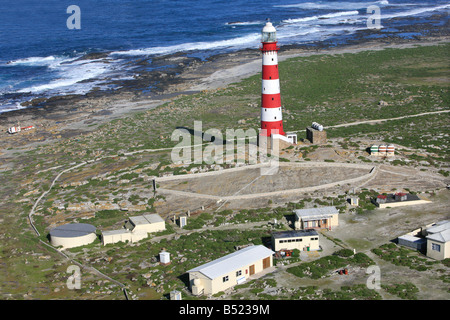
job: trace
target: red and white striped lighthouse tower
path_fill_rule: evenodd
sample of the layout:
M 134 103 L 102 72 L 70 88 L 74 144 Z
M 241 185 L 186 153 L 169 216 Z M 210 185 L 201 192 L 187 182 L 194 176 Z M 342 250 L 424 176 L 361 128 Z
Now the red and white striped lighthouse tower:
M 280 88 L 277 53 L 279 49 L 276 38 L 276 30 L 271 22 L 267 22 L 262 31 L 262 48 L 259 49 L 262 51 L 262 88 L 261 111 L 261 135 L 270 137 L 272 134 L 277 133 L 281 135 L 285 135 L 283 128 L 282 118 L 281 103 Z

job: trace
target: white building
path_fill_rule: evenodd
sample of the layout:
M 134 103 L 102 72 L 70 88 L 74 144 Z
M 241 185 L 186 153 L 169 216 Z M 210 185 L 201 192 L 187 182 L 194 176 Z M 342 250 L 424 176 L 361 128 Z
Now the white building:
M 294 225 L 295 229 L 323 229 L 323 228 L 331 230 L 332 227 L 338 226 L 338 217 L 339 211 L 333 206 L 326 207 L 305 209 L 300 209 L 294 210 L 295 216 L 295 220 Z
M 105 231 L 102 232 L 102 240 L 104 245 L 112 243 L 123 242 L 127 241 L 133 243 L 141 240 L 147 237 L 149 233 L 157 232 L 165 230 L 165 222 L 159 215 L 155 214 L 147 214 L 147 215 L 131 217 L 129 219 L 126 223 L 124 229 Z
M 319 242 L 319 234 L 314 230 L 310 230 L 306 231 L 302 230 L 288 230 L 290 231 L 272 232 L 272 246 L 273 250 L 277 251 L 282 250 L 292 250 L 297 249 L 301 251 L 314 251 L 320 249 Z
M 438 260 L 442 260 L 450 257 L 450 221 L 446 220 L 434 225 L 426 229 L 427 249 L 427 256 L 434 259 Z
M 272 255 L 275 253 L 262 245 L 250 246 L 220 258 L 187 271 L 189 274 L 189 279 L 192 292 L 195 296 L 203 294 L 210 295 L 223 291 L 233 286 L 244 282 L 250 277 L 263 271 L 273 266 Z

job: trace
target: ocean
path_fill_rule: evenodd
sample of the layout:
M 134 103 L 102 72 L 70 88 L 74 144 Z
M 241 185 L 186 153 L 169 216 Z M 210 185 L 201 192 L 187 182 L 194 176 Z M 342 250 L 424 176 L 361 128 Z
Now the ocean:
M 342 1 L 280 0 L 269 1 L 259 0 L 148 0 L 69 0 L 19 0 L 13 2 L 1 1 L 0 9 L 0 113 L 25 108 L 20 104 L 35 98 L 72 94 L 84 94 L 95 88 L 99 90 L 115 90 L 117 85 L 111 81 L 133 79 L 133 65 L 129 60 L 141 57 L 151 58 L 180 52 L 204 59 L 216 54 L 259 47 L 261 29 L 268 18 L 276 26 L 279 45 L 316 45 L 322 43 L 335 44 L 344 43 L 360 32 L 368 29 L 368 23 L 379 22 L 381 29 L 376 33 L 369 33 L 366 38 L 380 38 L 394 35 L 398 37 L 411 38 L 423 34 L 419 31 L 405 31 L 403 27 L 426 23 L 441 24 L 446 21 L 435 21 L 436 14 L 446 17 L 450 8 L 450 2 L 441 0 L 399 0 L 363 1 L 351 0 Z M 372 6 L 379 11 L 380 20 L 373 20 L 377 11 L 366 12 Z M 75 4 L 77 10 L 67 10 Z

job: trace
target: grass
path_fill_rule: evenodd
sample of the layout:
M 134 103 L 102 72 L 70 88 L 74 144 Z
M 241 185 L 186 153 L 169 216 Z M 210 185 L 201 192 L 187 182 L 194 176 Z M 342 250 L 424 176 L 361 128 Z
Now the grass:
M 400 266 L 405 266 L 418 271 L 425 271 L 431 269 L 433 264 L 434 265 L 440 262 L 429 259 L 425 257 L 421 257 L 418 252 L 392 243 L 384 244 L 377 248 L 372 249 L 373 254 L 374 253 L 384 260 L 390 262 L 395 265 Z
M 301 278 L 308 277 L 312 279 L 319 279 L 328 276 L 331 271 L 348 266 L 349 265 L 361 267 L 366 267 L 374 263 L 366 254 L 362 253 L 353 254 L 353 251 L 344 249 L 339 251 L 334 255 L 326 256 L 311 262 L 307 262 L 287 269 L 287 272 Z

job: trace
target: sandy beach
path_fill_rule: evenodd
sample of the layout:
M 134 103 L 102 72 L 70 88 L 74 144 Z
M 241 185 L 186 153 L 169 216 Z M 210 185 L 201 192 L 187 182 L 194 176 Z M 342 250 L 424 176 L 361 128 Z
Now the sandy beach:
M 181 95 L 187 95 L 202 91 L 215 90 L 237 82 L 261 71 L 261 64 L 260 51 L 256 49 L 218 55 L 204 61 L 183 57 L 176 54 L 163 58 L 178 61 L 177 70 L 168 73 L 154 72 L 150 75 L 143 75 L 139 81 L 138 87 L 145 86 L 145 81 L 150 77 L 161 77 L 160 86 L 150 94 L 142 94 L 138 91 L 127 88 L 114 93 L 94 92 L 81 96 L 68 96 L 56 97 L 48 99 L 38 107 L 32 107 L 0 114 L 0 125 L 2 137 L 0 141 L 0 154 L 7 154 L 9 150 L 25 150 L 31 147 L 59 139 L 74 137 L 80 134 L 93 131 L 99 125 L 118 118 L 124 117 L 132 113 L 153 109 Z M 290 58 L 322 54 L 332 54 L 355 53 L 368 50 L 381 50 L 387 48 L 407 48 L 417 46 L 426 46 L 448 42 L 449 37 L 445 35 L 424 38 L 419 40 L 391 39 L 393 41 L 381 40 L 350 44 L 334 47 L 315 48 L 304 46 L 292 46 L 282 47 L 279 53 L 280 62 Z M 18 124 L 25 126 L 32 125 L 36 128 L 30 131 L 12 135 L 5 132 L 9 127 Z

